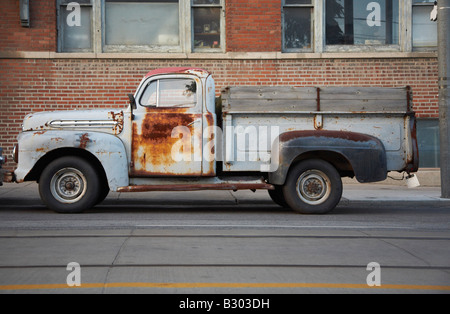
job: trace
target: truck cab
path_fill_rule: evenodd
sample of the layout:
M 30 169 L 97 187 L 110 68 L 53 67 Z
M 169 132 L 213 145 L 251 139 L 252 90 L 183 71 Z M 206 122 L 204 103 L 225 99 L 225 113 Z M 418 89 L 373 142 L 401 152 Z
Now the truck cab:
M 181 68 L 152 71 L 147 75 L 136 92 L 135 97 L 136 108 L 133 112 L 133 117 L 131 125 L 130 177 L 169 177 L 173 176 L 196 177 L 214 177 L 216 173 L 216 158 L 210 161 L 203 159 L 203 149 L 210 139 L 202 137 L 205 130 L 210 126 L 215 126 L 217 122 L 215 103 L 215 85 L 211 74 L 201 69 Z

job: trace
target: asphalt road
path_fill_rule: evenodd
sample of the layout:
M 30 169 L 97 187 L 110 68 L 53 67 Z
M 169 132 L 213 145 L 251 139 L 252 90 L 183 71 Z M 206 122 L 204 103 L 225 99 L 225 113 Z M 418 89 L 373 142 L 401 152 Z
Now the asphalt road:
M 344 199 L 333 213 L 323 216 L 302 216 L 272 204 L 263 191 L 245 197 L 227 192 L 200 192 L 161 194 L 157 197 L 143 198 L 123 197 L 113 194 L 102 204 L 80 215 L 66 215 L 56 214 L 43 207 L 34 191 L 18 198 L 17 190 L 0 193 L 0 293 L 95 293 L 230 294 L 362 293 L 450 293 L 450 207 L 445 203 L 422 201 L 388 202 Z M 81 282 L 81 287 L 71 288 L 66 284 L 71 283 Z M 76 262 L 80 267 L 67 269 L 67 264 Z M 378 263 L 379 268 L 368 267 L 369 263 Z M 370 287 L 367 282 L 381 286 Z

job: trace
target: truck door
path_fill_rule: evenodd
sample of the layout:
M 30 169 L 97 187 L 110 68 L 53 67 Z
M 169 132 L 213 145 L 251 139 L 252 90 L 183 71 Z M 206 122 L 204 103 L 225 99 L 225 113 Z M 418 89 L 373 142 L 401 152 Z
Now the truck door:
M 134 112 L 134 117 L 132 125 L 132 135 L 130 176 L 135 177 L 164 176 L 200 176 L 202 172 L 202 93 L 200 80 L 196 77 L 175 75 L 155 77 L 150 80 L 147 85 L 143 85 L 140 92 L 136 96 L 137 108 Z

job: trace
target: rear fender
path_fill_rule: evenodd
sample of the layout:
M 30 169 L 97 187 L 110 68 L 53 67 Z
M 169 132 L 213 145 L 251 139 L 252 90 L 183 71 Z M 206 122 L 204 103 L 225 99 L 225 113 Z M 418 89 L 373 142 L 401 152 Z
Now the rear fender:
M 299 160 L 308 153 L 319 153 L 326 156 L 327 154 L 335 156 L 337 154 L 349 163 L 357 180 L 362 183 L 381 181 L 387 179 L 387 169 L 386 152 L 383 143 L 378 139 L 372 136 L 364 134 L 351 132 L 337 131 L 315 130 L 317 131 L 294 131 L 281 134 L 279 138 L 279 163 L 278 168 L 275 172 L 269 173 L 269 183 L 277 185 L 284 185 L 289 170 L 292 164 Z
M 89 152 L 100 162 L 105 172 L 110 189 L 114 192 L 119 187 L 129 185 L 127 153 L 121 140 L 113 135 L 97 132 L 85 132 L 81 131 L 77 132 L 71 131 L 56 131 L 50 130 L 49 131 L 27 132 L 19 134 L 19 162 L 18 167 L 15 172 L 17 182 L 22 182 L 40 160 L 48 154 L 57 150 L 67 148 L 82 150 Z

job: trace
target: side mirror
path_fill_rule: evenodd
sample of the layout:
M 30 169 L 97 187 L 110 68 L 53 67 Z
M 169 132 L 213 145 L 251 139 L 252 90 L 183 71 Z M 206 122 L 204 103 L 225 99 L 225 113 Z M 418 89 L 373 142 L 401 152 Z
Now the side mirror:
M 131 106 L 132 110 L 136 110 L 137 108 L 136 102 L 133 94 L 128 94 L 129 101 Z

